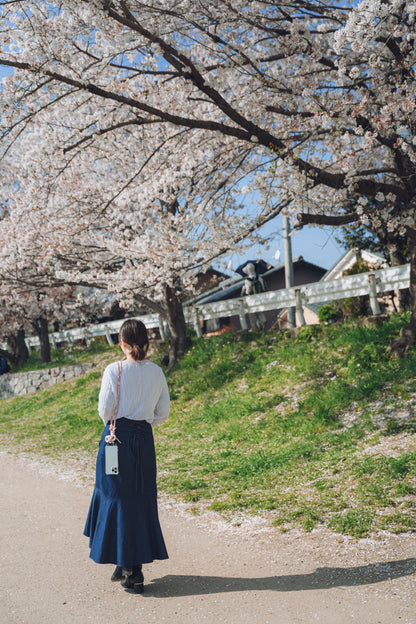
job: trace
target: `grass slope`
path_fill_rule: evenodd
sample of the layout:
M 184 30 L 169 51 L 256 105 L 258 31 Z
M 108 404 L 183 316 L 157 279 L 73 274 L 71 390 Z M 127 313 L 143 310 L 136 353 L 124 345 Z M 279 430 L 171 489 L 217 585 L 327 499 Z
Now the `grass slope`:
M 193 348 L 168 377 L 172 400 L 172 412 L 169 420 L 155 430 L 158 458 L 160 490 L 189 502 L 190 510 L 197 514 L 208 507 L 236 521 L 241 512 L 252 514 L 266 513 L 274 525 L 283 531 L 296 526 L 308 531 L 320 524 L 358 538 L 383 529 L 394 532 L 416 531 L 416 419 L 416 349 L 411 349 L 404 360 L 395 360 L 386 347 L 407 319 L 396 314 L 380 327 L 352 325 L 302 328 L 295 340 L 286 335 L 268 333 L 233 335 L 195 340 Z M 118 356 L 117 349 L 101 347 L 102 353 L 90 356 L 99 361 L 98 370 L 35 395 L 0 401 L 0 433 L 18 448 L 57 457 L 76 449 L 94 454 L 102 428 L 96 410 L 101 371 L 104 364 Z M 399 451 L 389 453 L 389 442 L 399 437 L 406 442 Z

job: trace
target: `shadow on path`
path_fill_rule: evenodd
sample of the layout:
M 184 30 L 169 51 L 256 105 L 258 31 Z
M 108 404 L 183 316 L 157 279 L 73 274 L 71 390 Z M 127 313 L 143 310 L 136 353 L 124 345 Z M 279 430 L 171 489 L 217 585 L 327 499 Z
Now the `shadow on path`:
M 179 597 L 230 592 L 263 591 L 263 590 L 285 592 L 324 589 L 353 586 L 368 585 L 411 575 L 416 572 L 416 557 L 403 560 L 375 563 L 362 566 L 347 568 L 318 568 L 310 574 L 305 574 L 256 578 L 246 578 L 211 576 L 167 575 L 145 585 L 145 595 L 156 597 Z

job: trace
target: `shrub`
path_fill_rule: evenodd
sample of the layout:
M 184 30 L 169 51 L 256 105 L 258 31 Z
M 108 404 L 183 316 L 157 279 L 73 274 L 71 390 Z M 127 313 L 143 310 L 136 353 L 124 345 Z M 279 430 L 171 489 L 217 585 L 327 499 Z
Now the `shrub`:
M 318 312 L 318 316 L 320 323 L 332 323 L 338 321 L 342 319 L 342 311 L 337 303 L 333 302 L 332 304 L 326 304 L 320 307 Z

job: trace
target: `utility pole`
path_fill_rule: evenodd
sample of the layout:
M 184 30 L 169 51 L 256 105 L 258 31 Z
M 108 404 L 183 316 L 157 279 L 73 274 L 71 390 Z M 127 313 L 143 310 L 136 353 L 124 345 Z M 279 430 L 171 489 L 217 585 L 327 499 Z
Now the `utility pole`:
M 284 238 L 284 251 L 285 259 L 284 257 L 285 269 L 285 284 L 286 288 L 290 288 L 294 286 L 294 276 L 292 250 L 290 232 L 291 230 L 289 217 L 283 214 Z M 288 323 L 290 328 L 296 328 L 296 315 L 294 306 L 293 307 L 288 308 Z

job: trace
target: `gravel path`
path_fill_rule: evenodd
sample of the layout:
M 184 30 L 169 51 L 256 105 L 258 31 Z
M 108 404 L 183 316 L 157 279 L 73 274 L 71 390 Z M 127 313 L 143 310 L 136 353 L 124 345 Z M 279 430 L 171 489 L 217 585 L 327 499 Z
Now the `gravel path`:
M 91 484 L 82 485 L 53 471 L 48 472 L 31 462 L 2 453 L 0 457 L 2 476 L 2 495 L 0 499 L 1 545 L 1 593 L 0 622 L 6 624 L 65 624 L 108 623 L 233 624 L 257 623 L 262 624 L 340 624 L 356 622 L 360 624 L 416 624 L 416 547 L 414 535 L 384 536 L 377 539 L 353 540 L 318 530 L 306 535 L 296 531 L 282 535 L 254 523 L 233 527 L 205 518 L 197 519 L 187 516 L 182 507 L 168 502 L 161 502 L 161 522 L 170 556 L 170 560 L 145 566 L 145 594 L 136 596 L 109 581 L 113 566 L 97 566 L 88 557 L 87 541 L 82 532 L 92 490 Z

